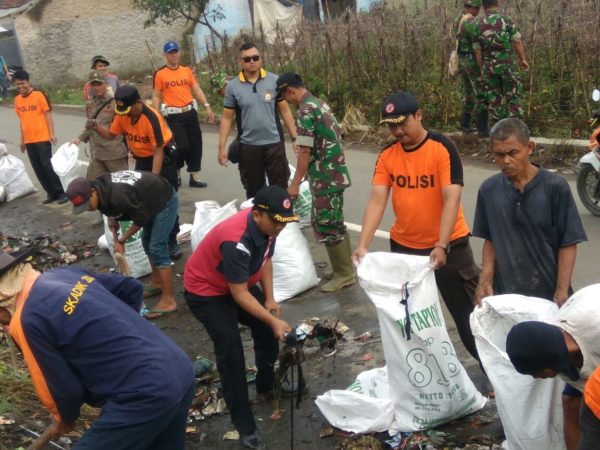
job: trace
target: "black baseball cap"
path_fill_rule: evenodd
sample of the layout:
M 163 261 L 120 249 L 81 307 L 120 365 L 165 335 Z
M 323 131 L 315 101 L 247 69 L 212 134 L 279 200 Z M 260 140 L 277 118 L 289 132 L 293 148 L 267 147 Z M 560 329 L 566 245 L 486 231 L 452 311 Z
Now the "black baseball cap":
M 142 100 L 138 91 L 135 87 L 129 85 L 125 85 L 118 88 L 114 96 L 115 100 L 115 113 L 119 115 L 125 115 L 129 113 L 132 107 L 137 101 Z
M 401 124 L 410 114 L 414 114 L 421 107 L 415 96 L 408 92 L 402 91 L 397 91 L 390 95 L 384 102 L 382 106 L 381 113 L 382 118 L 379 123 L 379 125 L 387 123 L 396 124 Z
M 68 186 L 66 191 L 66 195 L 73 205 L 73 214 L 80 214 L 87 210 L 90 201 L 91 183 L 83 177 L 78 177 L 71 181 Z
M 110 65 L 109 61 L 104 57 L 101 55 L 97 55 L 92 58 L 91 69 L 95 69 L 95 67 L 96 63 L 101 62 L 107 65 Z
M 255 195 L 253 202 L 256 208 L 260 210 L 266 211 L 273 220 L 282 223 L 296 222 L 300 219 L 294 214 L 292 201 L 286 190 L 278 186 L 273 185 L 261 188 Z
M 571 359 L 562 333 L 559 327 L 539 321 L 525 321 L 514 326 L 507 334 L 506 351 L 515 369 L 522 374 L 532 375 L 543 369 L 553 369 L 568 376 L 571 380 L 576 381 L 580 379 L 580 374 Z
M 278 92 L 288 87 L 295 86 L 304 86 L 303 80 L 297 73 L 291 72 L 282 73 L 278 78 L 276 82 L 276 88 Z

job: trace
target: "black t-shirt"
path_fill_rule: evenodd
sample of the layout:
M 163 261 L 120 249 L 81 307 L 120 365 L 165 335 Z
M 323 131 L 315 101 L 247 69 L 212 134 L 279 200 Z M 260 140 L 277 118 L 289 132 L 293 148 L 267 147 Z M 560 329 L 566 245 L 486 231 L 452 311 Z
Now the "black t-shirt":
M 521 194 L 510 180 L 502 174 L 495 175 L 484 181 L 479 190 L 472 234 L 492 242 L 495 250 L 495 261 L 494 294 L 512 293 L 552 300 L 555 292 L 558 267 L 557 261 L 559 248 L 588 240 L 568 184 L 563 178 L 553 173 L 540 169 L 535 176 L 525 187 Z
M 99 198 L 99 209 L 102 214 L 122 220 L 131 220 L 136 225 L 142 227 L 150 223 L 153 219 L 165 206 L 173 194 L 174 190 L 166 179 L 150 172 L 141 172 L 128 170 L 105 174 L 92 181 L 92 186 L 97 190 Z

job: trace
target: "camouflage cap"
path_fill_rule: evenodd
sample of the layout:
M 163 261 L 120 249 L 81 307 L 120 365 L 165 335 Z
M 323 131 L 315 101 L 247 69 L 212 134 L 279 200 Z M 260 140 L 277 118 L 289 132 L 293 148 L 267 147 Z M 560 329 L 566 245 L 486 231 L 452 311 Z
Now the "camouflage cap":
M 210 80 L 210 84 L 214 92 L 218 91 L 227 85 L 228 81 L 228 79 L 227 75 L 224 71 L 220 71 L 211 76 Z
M 99 71 L 93 70 L 95 71 L 91 71 L 89 75 L 88 80 L 90 83 L 95 82 L 99 82 L 103 83 L 107 81 L 104 73 Z
M 482 5 L 482 0 L 464 0 L 464 4 L 465 6 L 469 6 L 477 8 L 480 8 Z

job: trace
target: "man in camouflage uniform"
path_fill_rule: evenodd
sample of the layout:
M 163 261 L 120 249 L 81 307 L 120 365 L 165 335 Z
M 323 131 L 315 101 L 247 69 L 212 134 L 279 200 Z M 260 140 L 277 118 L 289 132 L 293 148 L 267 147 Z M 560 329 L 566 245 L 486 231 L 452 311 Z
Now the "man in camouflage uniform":
M 460 120 L 460 124 L 461 130 L 465 133 L 470 133 L 474 131 L 471 127 L 471 121 L 477 99 L 477 93 L 478 85 L 481 75 L 480 69 L 475 58 L 473 47 L 473 43 L 478 37 L 477 15 L 481 6 L 481 0 L 465 0 L 463 10 L 456 18 L 454 22 L 453 34 L 459 43 L 457 47 L 459 58 L 459 73 L 461 81 L 463 100 L 463 109 Z
M 307 174 L 313 201 L 311 221 L 316 240 L 325 244 L 333 271 L 330 280 L 320 287 L 322 292 L 333 292 L 355 283 L 355 277 L 351 259 L 351 244 L 344 224 L 343 209 L 343 199 L 344 191 L 351 183 L 341 143 L 341 128 L 330 107 L 307 90 L 298 74 L 289 72 L 280 75 L 277 81 L 277 90 L 282 98 L 298 107 L 296 118 L 297 136 L 296 143 L 299 148 L 296 173 L 288 188 L 288 192 L 293 199 L 299 195 L 299 185 Z
M 92 180 L 105 173 L 111 173 L 128 169 L 128 150 L 122 138 L 114 139 L 104 139 L 94 131 L 86 127 L 77 138 L 70 142 L 78 146 L 82 142 L 89 143 L 90 157 L 86 178 Z M 113 93 L 109 92 L 109 84 L 105 72 L 94 70 L 89 75 L 88 84 L 92 95 L 86 102 L 86 115 L 88 119 L 95 119 L 97 123 L 105 127 L 109 127 L 115 114 Z M 103 224 L 102 214 L 93 224 Z
M 485 134 L 489 136 L 488 121 L 488 110 L 495 121 L 508 117 L 519 118 L 523 115 L 520 99 L 522 86 L 512 56 L 512 50 L 516 51 L 518 58 L 518 64 L 521 70 L 527 71 L 529 67 L 526 59 L 520 31 L 509 16 L 500 14 L 498 10 L 498 0 L 483 0 L 484 15 L 479 21 L 479 37 L 473 44 L 476 59 L 482 74 L 482 85 L 480 93 L 477 119 L 478 129 L 485 129 Z

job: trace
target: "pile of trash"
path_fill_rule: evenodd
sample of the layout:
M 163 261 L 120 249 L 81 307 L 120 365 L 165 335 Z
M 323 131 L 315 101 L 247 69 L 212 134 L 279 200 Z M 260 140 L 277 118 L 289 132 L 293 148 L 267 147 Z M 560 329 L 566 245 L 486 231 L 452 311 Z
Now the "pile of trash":
M 25 250 L 31 247 L 35 249 L 31 258 L 28 262 L 37 270 L 42 272 L 67 265 L 86 258 L 94 257 L 94 250 L 97 244 L 89 244 L 81 240 L 72 245 L 68 245 L 61 241 L 50 235 L 44 235 L 36 237 L 32 237 L 25 234 L 18 236 L 11 236 L 0 233 L 0 252 L 16 252 Z M 71 226 L 69 222 L 61 226 L 62 229 L 67 229 Z

